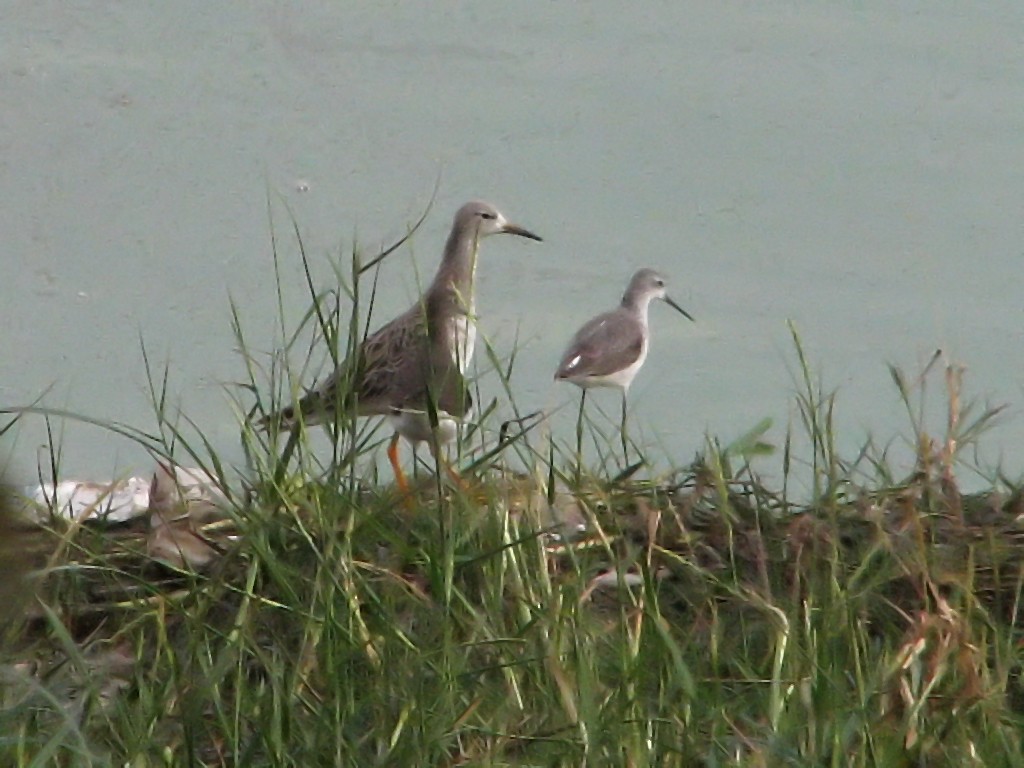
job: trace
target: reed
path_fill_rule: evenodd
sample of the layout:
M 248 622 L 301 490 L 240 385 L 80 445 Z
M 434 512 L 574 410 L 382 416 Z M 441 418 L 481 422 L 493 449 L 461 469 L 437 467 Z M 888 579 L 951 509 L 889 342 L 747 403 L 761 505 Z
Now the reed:
M 113 529 L 53 520 L 17 548 L 31 563 L 31 604 L 5 621 L 0 714 L 0 762 L 4 765 L 342 765 L 361 766 L 1023 765 L 1024 497 L 1017 486 L 995 475 L 985 493 L 962 493 L 958 479 L 964 459 L 1001 411 L 967 401 L 959 368 L 937 362 L 912 379 L 893 366 L 891 375 L 906 405 L 916 465 L 903 473 L 869 443 L 851 459 L 839 455 L 834 427 L 837 399 L 810 369 L 795 329 L 796 415 L 777 451 L 767 440 L 768 420 L 727 444 L 709 437 L 700 456 L 658 477 L 616 463 L 619 434 L 584 420 L 590 463 L 579 469 L 575 435 L 558 435 L 514 401 L 515 356 L 486 346 L 473 383 L 480 414 L 454 450 L 469 487 L 454 489 L 434 467 L 418 466 L 417 508 L 410 512 L 377 474 L 377 427 L 345 413 L 329 431 L 260 432 L 252 422 L 297 397 L 322 362 L 328 370 L 355 347 L 373 324 L 376 274 L 388 255 L 367 258 L 356 248 L 337 264 L 331 289 L 319 289 L 295 229 L 311 304 L 292 327 L 281 317 L 276 353 L 268 356 L 249 342 L 239 306 L 229 307 L 244 379 L 232 392 L 246 463 L 233 467 L 216 455 L 200 426 L 168 407 L 167 375 L 145 355 L 157 428 L 102 425 L 145 446 L 157 459 L 201 466 L 216 479 L 227 500 L 222 518 L 200 529 L 220 553 L 204 570 L 168 567 L 148 555 L 146 522 Z M 921 402 L 938 378 L 948 407 L 940 424 L 930 424 Z M 35 407 L 3 410 L 15 418 L 89 418 Z M 275 235 L 274 274 L 282 274 Z

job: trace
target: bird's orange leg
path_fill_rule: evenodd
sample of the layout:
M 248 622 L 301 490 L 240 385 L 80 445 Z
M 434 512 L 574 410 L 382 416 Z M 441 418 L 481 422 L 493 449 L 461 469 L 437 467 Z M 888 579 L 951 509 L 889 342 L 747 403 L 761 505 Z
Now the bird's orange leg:
M 446 459 L 442 458 L 440 462 L 444 468 L 449 478 L 455 487 L 461 491 L 464 492 L 468 491 L 468 486 L 466 482 L 458 472 Z
M 401 468 L 398 458 L 398 453 L 399 433 L 395 432 L 389 444 L 387 451 L 387 455 L 395 476 L 397 485 L 402 495 L 404 504 L 410 508 L 413 506 L 409 484 Z
M 437 466 L 443 468 L 450 480 L 457 490 L 463 493 L 467 493 L 470 489 L 466 482 L 454 467 L 452 466 L 444 455 L 443 449 L 431 445 L 430 449 Z

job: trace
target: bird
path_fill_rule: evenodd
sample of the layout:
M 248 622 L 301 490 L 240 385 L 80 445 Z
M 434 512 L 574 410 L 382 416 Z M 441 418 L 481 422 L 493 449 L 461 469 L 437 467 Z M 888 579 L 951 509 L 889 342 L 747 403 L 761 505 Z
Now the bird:
M 469 201 L 456 211 L 438 269 L 430 285 L 411 307 L 365 338 L 322 384 L 291 405 L 264 419 L 265 424 L 277 424 L 280 429 L 295 429 L 298 424 L 336 423 L 345 415 L 387 417 L 394 431 L 386 452 L 402 496 L 409 498 L 409 486 L 398 460 L 398 438 L 403 437 L 415 448 L 420 442 L 428 442 L 432 455 L 443 462 L 436 449 L 455 438 L 458 422 L 468 415 L 473 403 L 464 377 L 476 346 L 475 282 L 479 241 L 492 235 L 509 234 L 541 242 L 541 236 L 510 222 L 496 207 L 484 201 Z
M 563 353 L 554 376 L 555 381 L 567 381 L 580 387 L 582 391 L 577 429 L 577 449 L 579 454 L 582 441 L 582 418 L 587 389 L 597 387 L 619 388 L 622 396 L 622 412 L 621 433 L 623 450 L 626 454 L 626 398 L 630 385 L 646 360 L 650 342 L 648 315 L 650 303 L 656 299 L 664 301 L 691 321 L 693 317 L 666 294 L 666 278 L 653 269 L 643 268 L 634 273 L 617 308 L 593 317 L 578 330 Z

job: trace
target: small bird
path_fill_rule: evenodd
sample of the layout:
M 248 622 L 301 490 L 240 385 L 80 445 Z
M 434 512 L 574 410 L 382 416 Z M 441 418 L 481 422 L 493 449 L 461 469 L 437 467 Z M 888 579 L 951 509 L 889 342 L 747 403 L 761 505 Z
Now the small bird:
M 568 381 L 582 388 L 577 438 L 579 447 L 582 440 L 582 415 L 587 389 L 594 387 L 610 387 L 620 389 L 622 394 L 622 440 L 624 455 L 626 451 L 626 395 L 630 385 L 645 361 L 648 353 L 650 338 L 648 311 L 651 300 L 661 299 L 693 322 L 694 318 L 667 295 L 665 278 L 654 270 L 645 268 L 637 271 L 632 277 L 619 306 L 615 309 L 592 318 L 578 330 L 562 356 L 554 377 L 556 381 Z
M 398 461 L 397 442 L 401 435 L 415 447 L 420 442 L 427 441 L 433 455 L 437 446 L 452 441 L 457 433 L 457 421 L 465 417 L 473 406 L 464 376 L 475 347 L 475 277 L 480 239 L 497 234 L 511 234 L 541 242 L 541 237 L 508 221 L 494 206 L 482 201 L 471 201 L 462 206 L 455 215 L 440 265 L 429 287 L 410 309 L 376 330 L 317 388 L 295 403 L 268 417 L 264 423 L 277 423 L 281 429 L 294 428 L 299 421 L 307 425 L 336 422 L 340 415 L 387 416 L 394 429 L 387 453 L 400 490 L 408 498 L 409 487 Z M 436 428 L 431 425 L 431 410 L 436 415 Z

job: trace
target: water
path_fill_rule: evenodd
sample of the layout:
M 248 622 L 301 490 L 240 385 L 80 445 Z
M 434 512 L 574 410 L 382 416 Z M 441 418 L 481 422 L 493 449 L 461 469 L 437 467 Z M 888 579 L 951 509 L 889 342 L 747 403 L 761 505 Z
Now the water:
M 480 270 L 481 329 L 500 350 L 524 342 L 513 385 L 524 409 L 576 402 L 576 389 L 549 381 L 560 351 L 579 322 L 616 302 L 634 268 L 650 265 L 670 275 L 673 296 L 700 321 L 693 326 L 662 306 L 652 308 L 653 352 L 631 391 L 634 429 L 682 464 L 701 448 L 706 432 L 730 441 L 767 415 L 777 419 L 769 437 L 779 443 L 791 414 L 795 361 L 786 321 L 794 322 L 827 389 L 839 389 L 838 432 L 850 451 L 870 433 L 885 441 L 908 428 L 884 363 L 917 370 L 937 348 L 967 367 L 967 393 L 1010 404 L 1009 420 L 987 438 L 985 460 L 1020 473 L 1024 430 L 1019 414 L 1024 98 L 1024 11 L 1018 3 L 919 2 L 648 3 L 642 13 L 620 3 L 390 4 L 296 3 L 118 5 L 14 3 L 0 12 L 0 221 L 5 331 L 0 338 L 0 404 L 25 405 L 47 390 L 44 403 L 152 430 L 154 423 L 139 340 L 158 367 L 169 366 L 169 394 L 228 459 L 238 460 L 237 421 L 222 388 L 243 376 L 229 324 L 229 296 L 237 300 L 250 344 L 269 353 L 277 314 L 271 259 L 271 221 L 282 243 L 285 308 L 294 321 L 302 310 L 302 278 L 285 207 L 293 211 L 308 251 L 323 263 L 355 238 L 370 249 L 399 236 L 441 180 L 434 210 L 411 251 L 424 274 L 433 270 L 455 207 L 478 195 L 546 238 L 544 244 L 489 241 Z M 152 465 L 139 449 L 94 427 L 66 426 L 60 462 L 65 475 L 103 477 Z M 407 251 L 385 268 L 380 312 L 405 309 L 417 290 Z M 38 419 L 21 428 L 12 454 L 23 471 L 32 471 L 46 437 Z M 941 391 L 933 387 L 934 429 L 941 429 Z M 594 399 L 615 413 L 614 392 Z

